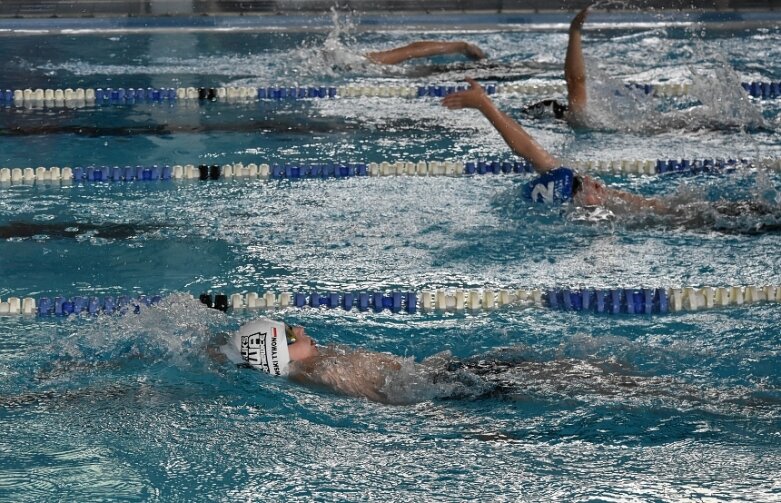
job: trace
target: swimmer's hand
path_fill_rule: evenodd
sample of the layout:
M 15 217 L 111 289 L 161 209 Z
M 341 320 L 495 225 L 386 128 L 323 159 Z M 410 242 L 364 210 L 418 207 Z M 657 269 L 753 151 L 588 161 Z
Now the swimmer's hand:
M 449 109 L 455 109 L 470 108 L 481 109 L 485 104 L 491 102 L 482 87 L 473 78 L 465 78 L 470 85 L 470 89 L 447 95 L 442 101 L 442 105 Z
M 464 43 L 464 46 L 462 50 L 462 54 L 473 60 L 480 60 L 486 57 L 485 53 L 478 46 L 468 43 Z
M 580 31 L 582 27 L 585 22 L 588 15 L 590 6 L 587 6 L 580 11 L 573 19 L 570 26 L 570 31 Z

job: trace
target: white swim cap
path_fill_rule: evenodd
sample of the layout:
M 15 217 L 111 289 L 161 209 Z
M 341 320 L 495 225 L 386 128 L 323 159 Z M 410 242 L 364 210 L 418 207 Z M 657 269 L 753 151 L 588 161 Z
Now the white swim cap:
M 242 360 L 254 368 L 273 375 L 287 375 L 290 361 L 284 323 L 264 318 L 243 324 L 238 331 L 232 336 L 230 345 L 240 353 Z

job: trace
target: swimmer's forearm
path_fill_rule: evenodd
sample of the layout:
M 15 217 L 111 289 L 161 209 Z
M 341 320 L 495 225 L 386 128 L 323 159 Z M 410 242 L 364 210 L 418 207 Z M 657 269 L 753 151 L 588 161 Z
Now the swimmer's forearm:
M 497 130 L 511 149 L 516 153 L 529 161 L 537 172 L 542 173 L 546 172 L 557 167 L 557 160 L 543 148 L 514 120 L 504 113 L 497 109 L 495 105 L 486 96 L 477 107 L 481 112 Z
M 366 54 L 367 57 L 375 62 L 385 64 L 397 64 L 412 59 L 446 54 L 465 53 L 468 45 L 462 41 L 455 42 L 435 41 L 421 41 L 414 42 L 405 46 L 386 51 L 373 52 Z
M 574 19 L 569 31 L 569 38 L 565 61 L 565 80 L 567 84 L 569 109 L 573 112 L 579 112 L 585 109 L 587 101 L 586 82 L 586 70 L 582 51 L 581 34 L 581 28 L 587 14 L 587 9 L 583 9 Z

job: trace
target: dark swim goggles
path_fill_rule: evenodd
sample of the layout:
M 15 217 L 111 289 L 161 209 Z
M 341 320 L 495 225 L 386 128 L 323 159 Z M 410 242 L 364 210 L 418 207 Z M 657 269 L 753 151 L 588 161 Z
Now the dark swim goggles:
M 582 177 L 581 179 L 580 175 L 575 175 L 573 178 L 572 190 L 572 194 L 573 196 L 582 190 L 583 186 Z
M 285 334 L 288 346 L 289 345 L 295 343 L 297 339 L 293 331 L 293 327 L 291 325 L 285 324 L 284 323 L 285 330 Z

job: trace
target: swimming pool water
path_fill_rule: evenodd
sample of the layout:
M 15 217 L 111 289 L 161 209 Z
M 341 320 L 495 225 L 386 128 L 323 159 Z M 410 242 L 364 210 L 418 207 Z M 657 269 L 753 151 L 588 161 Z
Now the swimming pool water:
M 518 197 L 529 176 L 401 177 L 300 180 L 8 185 L 0 187 L 0 296 L 166 294 L 161 304 L 133 316 L 64 318 L 0 317 L 0 499 L 13 501 L 70 500 L 218 501 L 243 500 L 519 501 L 777 500 L 781 491 L 780 308 L 768 303 L 656 316 L 603 315 L 510 307 L 488 312 L 398 314 L 295 309 L 274 314 L 305 326 L 319 342 L 354 345 L 422 360 L 444 350 L 459 358 L 497 356 L 516 362 L 505 393 L 482 396 L 479 382 L 462 394 L 402 373 L 390 385 L 413 404 L 390 406 L 339 396 L 213 362 L 204 350 L 218 333 L 232 330 L 259 312 L 212 312 L 186 296 L 202 292 L 416 290 L 441 287 L 495 288 L 723 286 L 780 284 L 779 232 L 763 232 L 756 220 L 733 222 L 719 229 L 642 216 L 597 220 L 577 211 L 529 206 Z M 252 162 L 285 163 L 513 158 L 499 136 L 476 112 L 444 110 L 436 100 L 375 97 L 309 101 L 0 109 L 1 167 Z M 447 58 L 385 70 L 360 63 L 360 53 L 416 40 L 426 32 L 414 28 L 358 29 L 348 23 L 330 31 L 229 32 L 82 33 L 0 36 L 2 87 L 160 87 L 236 85 L 455 82 L 470 74 L 490 80 L 547 82 L 560 79 L 567 34 L 557 25 L 443 31 L 441 38 L 464 37 L 485 47 L 492 61 L 478 65 Z M 733 82 L 778 79 L 778 29 L 749 27 L 724 30 L 707 25 L 689 28 L 664 23 L 609 29 L 596 14 L 583 42 L 594 76 L 642 81 L 695 79 L 695 98 L 641 101 L 642 115 L 632 107 L 596 108 L 609 128 L 585 131 L 548 119 L 534 122 L 517 113 L 523 105 L 548 96 L 499 95 L 495 101 L 557 155 L 573 159 L 740 158 L 780 157 L 779 101 L 734 101 Z M 759 198 L 778 206 L 779 173 L 747 168 L 728 173 L 650 177 L 601 176 L 611 186 L 687 201 Z M 610 85 L 596 83 L 591 92 L 609 94 Z

